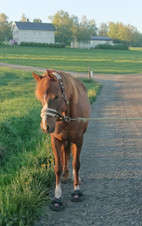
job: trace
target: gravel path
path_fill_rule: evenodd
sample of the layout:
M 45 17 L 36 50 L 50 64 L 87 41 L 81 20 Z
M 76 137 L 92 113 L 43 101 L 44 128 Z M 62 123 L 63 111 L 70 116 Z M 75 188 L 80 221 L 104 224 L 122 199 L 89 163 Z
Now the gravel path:
M 31 71 L 43 73 L 46 73 L 44 72 L 48 69 L 46 68 L 41 68 L 32 66 L 28 66 L 20 65 L 11 64 L 0 62 L 0 66 L 5 67 L 16 69 L 20 70 Z M 89 75 L 85 73 L 73 72 L 68 72 L 72 74 L 72 76 L 76 77 L 87 78 L 88 76 Z
M 98 226 L 142 226 L 142 121 L 123 121 L 96 121 L 89 123 L 89 127 L 85 137 L 81 158 L 81 176 L 83 180 L 82 187 L 85 197 L 84 201 L 81 203 L 72 203 L 70 200 L 70 196 L 72 188 L 72 184 L 71 180 L 66 184 L 62 185 L 64 203 L 66 208 L 61 212 L 54 212 L 49 209 L 48 205 L 44 207 L 47 215 L 38 222 L 36 222 L 35 226 L 53 226 L 57 225 L 62 226 L 87 226 L 91 225 Z M 142 75 L 100 75 L 94 75 L 95 79 L 103 83 L 103 87 L 101 92 L 96 101 L 92 106 L 92 117 L 137 118 L 142 118 Z M 71 73 L 76 76 L 78 73 Z
M 81 203 L 72 203 L 70 200 L 70 195 L 72 188 L 72 181 L 62 185 L 65 210 L 61 212 L 53 212 L 46 205 L 47 216 L 39 221 L 35 226 L 44 225 L 76 226 L 80 225 L 87 226 L 91 225 L 98 226 L 123 226 L 130 225 L 138 226 L 142 225 L 142 121 L 129 121 L 117 121 L 91 122 L 89 125 L 88 131 L 85 136 L 84 144 L 81 157 L 81 176 L 83 179 L 82 188 L 86 199 Z M 103 87 L 101 93 L 92 107 L 92 117 L 106 117 L 135 118 L 142 117 L 142 75 L 94 75 L 95 78 L 103 83 Z

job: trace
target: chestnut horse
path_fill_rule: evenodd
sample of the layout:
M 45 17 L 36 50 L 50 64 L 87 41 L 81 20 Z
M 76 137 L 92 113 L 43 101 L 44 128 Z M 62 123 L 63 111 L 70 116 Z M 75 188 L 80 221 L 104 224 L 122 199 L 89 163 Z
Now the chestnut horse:
M 51 207 L 54 210 L 60 210 L 64 208 L 62 201 L 61 181 L 64 182 L 69 178 L 69 170 L 68 166 L 70 155 L 70 150 L 72 150 L 73 160 L 72 164 L 73 168 L 74 188 L 71 198 L 72 201 L 82 201 L 83 195 L 80 189 L 80 184 L 79 173 L 80 163 L 79 159 L 82 146 L 83 142 L 83 136 L 87 128 L 88 122 L 78 121 L 76 117 L 81 117 L 86 118 L 90 117 L 90 104 L 84 84 L 79 80 L 73 77 L 69 74 L 64 72 L 51 70 L 47 70 L 46 73 L 41 76 L 34 73 L 32 74 L 37 82 L 36 95 L 42 104 L 41 116 L 42 120 L 40 125 L 44 133 L 49 133 L 51 137 L 51 143 L 54 155 L 55 161 L 55 165 L 54 172 L 55 170 L 56 179 L 55 198 L 52 200 Z

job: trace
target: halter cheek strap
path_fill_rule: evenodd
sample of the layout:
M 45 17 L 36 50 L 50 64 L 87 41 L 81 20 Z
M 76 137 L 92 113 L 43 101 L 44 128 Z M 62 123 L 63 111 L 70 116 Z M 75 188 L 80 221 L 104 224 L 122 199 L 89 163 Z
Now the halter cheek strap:
M 66 95 L 64 91 L 64 87 L 61 76 L 57 73 L 56 72 L 52 72 L 52 73 L 56 78 L 59 82 L 60 88 L 61 88 L 62 96 L 63 100 L 65 101 L 67 106 L 69 105 Z
M 41 113 L 41 117 L 43 121 L 46 121 L 47 117 L 47 116 L 56 117 L 59 119 L 61 117 L 63 120 L 64 116 L 63 116 L 58 112 L 54 109 L 50 108 L 42 108 Z M 64 91 L 64 87 L 61 76 L 57 73 L 56 72 L 52 72 L 52 73 L 56 78 L 59 82 L 59 83 L 61 90 L 63 100 L 65 101 L 67 106 L 68 106 L 68 103 L 66 95 Z

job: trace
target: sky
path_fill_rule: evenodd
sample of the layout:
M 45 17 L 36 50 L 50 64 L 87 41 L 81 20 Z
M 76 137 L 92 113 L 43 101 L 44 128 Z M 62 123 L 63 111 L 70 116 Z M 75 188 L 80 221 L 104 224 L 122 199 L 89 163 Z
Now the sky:
M 98 28 L 101 23 L 117 22 L 121 22 L 125 25 L 129 24 L 135 27 L 142 33 L 142 0 L 70 0 L 72 1 L 64 0 L 11 0 L 13 1 L 7 0 L 0 0 L 0 13 L 5 13 L 8 17 L 10 21 L 19 21 L 23 13 L 24 13 L 26 17 L 30 19 L 31 23 L 34 18 L 40 18 L 44 22 L 51 22 L 48 17 L 54 15 L 58 11 L 62 10 L 68 12 L 70 16 L 75 14 L 80 20 L 84 14 L 89 20 L 94 19 Z

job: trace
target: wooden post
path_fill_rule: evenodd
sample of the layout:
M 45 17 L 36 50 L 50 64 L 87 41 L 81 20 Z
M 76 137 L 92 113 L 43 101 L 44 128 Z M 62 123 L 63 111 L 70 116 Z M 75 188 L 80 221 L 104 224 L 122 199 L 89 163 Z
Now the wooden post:
M 88 79 L 91 79 L 91 67 L 89 65 L 88 75 Z

